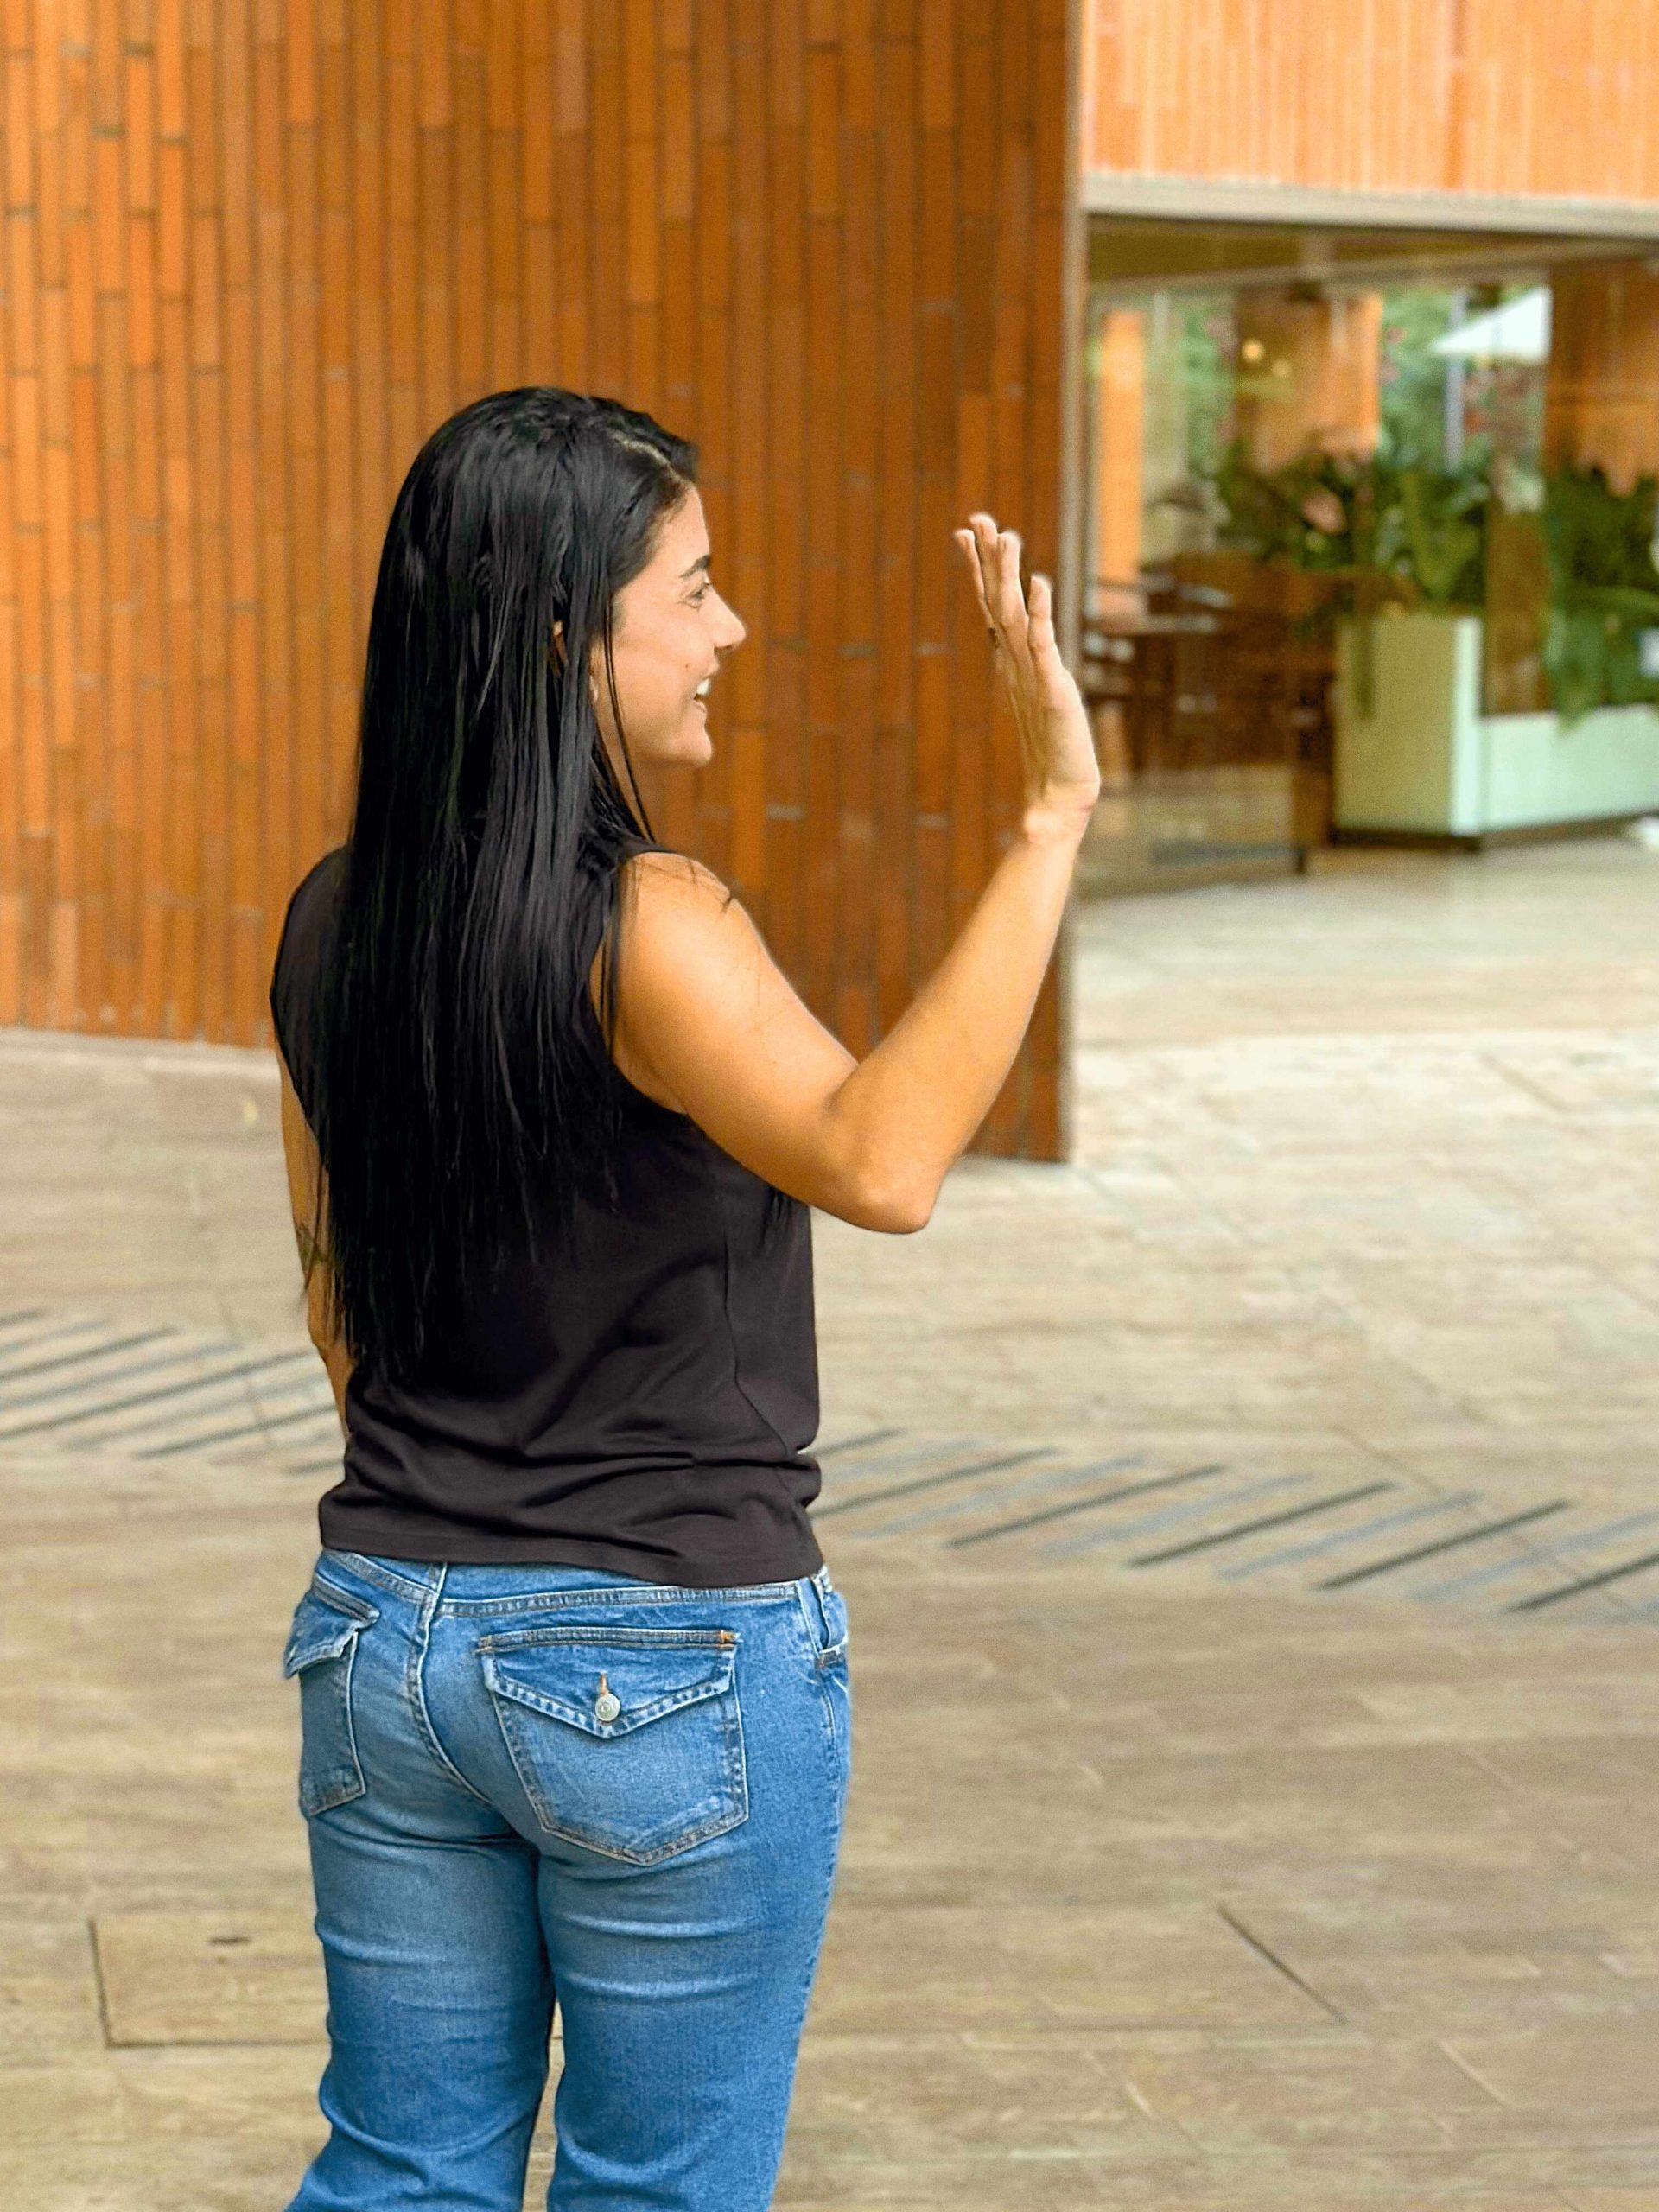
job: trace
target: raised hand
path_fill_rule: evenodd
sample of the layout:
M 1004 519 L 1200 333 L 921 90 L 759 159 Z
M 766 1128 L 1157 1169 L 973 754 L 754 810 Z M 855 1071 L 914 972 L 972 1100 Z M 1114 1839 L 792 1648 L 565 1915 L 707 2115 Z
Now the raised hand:
M 1027 809 L 1086 817 L 1099 795 L 1101 780 L 1090 722 L 1076 681 L 1061 659 L 1055 639 L 1052 586 L 1046 575 L 1033 575 L 1028 605 L 1020 575 L 1020 541 L 1016 532 L 1000 531 L 990 515 L 977 512 L 953 535 L 969 566 L 1002 683 L 1019 731 L 1024 762 Z

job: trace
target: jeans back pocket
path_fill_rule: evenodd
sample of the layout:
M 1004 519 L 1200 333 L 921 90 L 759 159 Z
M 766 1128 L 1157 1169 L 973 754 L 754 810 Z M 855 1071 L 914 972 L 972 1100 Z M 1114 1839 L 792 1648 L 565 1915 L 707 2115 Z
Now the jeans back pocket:
M 376 1607 L 319 1580 L 313 1583 L 296 1607 L 282 1662 L 283 1677 L 299 1676 L 302 1709 L 302 1743 L 298 1789 L 300 1808 L 308 1817 L 365 1794 L 365 1783 L 358 1751 L 352 1707 L 352 1677 L 358 1638 L 378 1617 Z
M 738 1636 L 732 1630 L 560 1624 L 496 1632 L 478 1643 L 484 1676 L 510 1756 L 539 1826 L 547 1834 L 639 1865 L 657 1862 L 739 1825 L 749 1813 L 744 1741 L 734 1670 Z

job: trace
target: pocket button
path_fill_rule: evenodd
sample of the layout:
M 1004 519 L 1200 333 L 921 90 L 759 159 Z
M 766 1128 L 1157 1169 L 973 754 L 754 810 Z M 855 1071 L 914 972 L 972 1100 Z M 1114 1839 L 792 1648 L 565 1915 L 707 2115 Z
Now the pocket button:
M 595 1717 L 603 1723 L 608 1723 L 615 1719 L 620 1712 L 620 1703 L 614 1694 L 607 1690 L 598 1696 L 594 1707 Z

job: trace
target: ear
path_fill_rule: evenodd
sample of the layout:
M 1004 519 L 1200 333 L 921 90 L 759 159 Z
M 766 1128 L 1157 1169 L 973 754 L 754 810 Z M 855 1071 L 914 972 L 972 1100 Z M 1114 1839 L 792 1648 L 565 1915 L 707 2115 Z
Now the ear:
M 551 638 L 552 658 L 556 665 L 562 670 L 564 666 L 566 658 L 562 620 L 556 619 L 552 625 Z

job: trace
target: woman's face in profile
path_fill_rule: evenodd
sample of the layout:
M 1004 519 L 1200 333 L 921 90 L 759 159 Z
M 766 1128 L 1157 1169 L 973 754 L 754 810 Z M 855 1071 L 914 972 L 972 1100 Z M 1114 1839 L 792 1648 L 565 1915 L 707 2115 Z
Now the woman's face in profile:
M 709 544 L 701 499 L 694 486 L 663 521 L 650 562 L 617 595 L 613 613 L 613 660 L 617 701 L 629 747 L 636 760 L 696 766 L 706 763 L 713 753 L 708 730 L 709 693 L 718 676 L 721 657 L 743 640 L 746 627 L 715 588 L 709 575 Z M 612 709 L 601 662 L 597 659 L 593 672 L 597 718 L 620 779 L 622 773 Z

